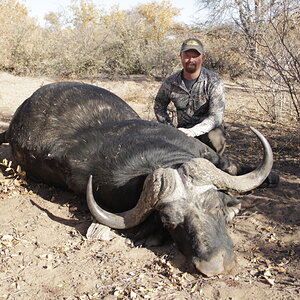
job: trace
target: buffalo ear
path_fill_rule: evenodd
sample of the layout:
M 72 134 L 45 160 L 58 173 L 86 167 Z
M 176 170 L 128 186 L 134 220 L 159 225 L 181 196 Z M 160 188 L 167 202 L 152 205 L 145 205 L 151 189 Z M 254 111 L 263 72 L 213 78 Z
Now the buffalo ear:
M 230 207 L 231 206 L 235 206 L 241 203 L 242 201 L 232 196 L 220 191 L 219 194 L 221 194 L 222 199 L 224 204 L 225 205 Z
M 230 223 L 238 213 L 241 207 L 241 203 L 242 201 L 234 197 L 229 195 L 222 192 L 217 192 L 219 193 L 224 205 L 224 209 L 223 210 L 225 218 L 226 223 Z

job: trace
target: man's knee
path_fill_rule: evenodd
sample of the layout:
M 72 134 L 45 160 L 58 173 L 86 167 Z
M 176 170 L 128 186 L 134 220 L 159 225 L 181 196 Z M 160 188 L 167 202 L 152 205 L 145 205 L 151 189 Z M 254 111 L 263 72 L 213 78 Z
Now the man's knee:
M 225 149 L 226 143 L 225 131 L 223 129 L 219 128 L 215 128 L 208 133 L 208 137 L 213 149 L 219 154 L 222 155 Z

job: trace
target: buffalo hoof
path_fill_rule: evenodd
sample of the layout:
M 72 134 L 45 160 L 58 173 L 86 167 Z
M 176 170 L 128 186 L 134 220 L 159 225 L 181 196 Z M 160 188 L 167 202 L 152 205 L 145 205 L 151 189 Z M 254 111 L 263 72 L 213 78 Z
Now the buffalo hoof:
M 109 241 L 113 239 L 116 235 L 110 228 L 104 225 L 100 224 L 96 222 L 93 222 L 89 227 L 87 231 L 86 236 L 88 240 L 94 240 Z

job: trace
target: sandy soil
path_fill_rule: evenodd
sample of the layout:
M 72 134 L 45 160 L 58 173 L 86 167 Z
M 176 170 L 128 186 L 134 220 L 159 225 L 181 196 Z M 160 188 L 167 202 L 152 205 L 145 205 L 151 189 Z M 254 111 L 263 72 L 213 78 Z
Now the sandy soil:
M 248 129 L 249 125 L 256 127 L 268 138 L 274 151 L 275 162 L 274 169 L 281 177 L 281 184 L 275 189 L 258 189 L 248 194 L 239 196 L 244 200 L 241 211 L 228 228 L 234 243 L 239 265 L 236 275 L 224 275 L 208 278 L 194 272 L 173 244 L 152 248 L 135 247 L 131 241 L 121 232 L 112 232 L 110 241 L 87 240 L 85 234 L 92 220 L 84 202 L 73 194 L 42 184 L 31 182 L 26 183 L 16 179 L 14 166 L 10 167 L 9 162 L 11 158 L 8 144 L 0 146 L 0 159 L 2 163 L 0 175 L 0 299 L 193 299 L 300 299 L 300 244 L 299 161 L 300 145 L 298 128 L 296 123 L 282 125 L 269 123 L 256 103 L 248 94 L 227 81 L 227 107 L 225 120 L 228 133 L 228 146 L 224 154 L 245 164 L 257 164 L 261 154 L 260 147 Z M 19 78 L 6 73 L 0 73 L 0 131 L 5 130 L 16 108 L 41 85 L 63 79 L 35 78 Z M 95 81 L 91 83 L 107 88 L 124 99 L 145 119 L 153 119 L 152 102 L 160 83 L 142 78 L 135 77 L 130 79 L 114 81 Z

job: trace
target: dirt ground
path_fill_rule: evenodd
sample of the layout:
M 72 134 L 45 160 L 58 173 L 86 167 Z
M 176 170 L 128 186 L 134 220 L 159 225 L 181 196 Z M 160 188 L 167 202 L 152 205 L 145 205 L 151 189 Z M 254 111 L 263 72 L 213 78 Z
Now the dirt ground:
M 238 259 L 239 267 L 235 275 L 222 275 L 208 278 L 196 273 L 185 260 L 173 244 L 151 248 L 135 247 L 130 239 L 120 232 L 111 232 L 111 240 L 86 240 L 86 232 L 92 220 L 84 202 L 72 193 L 45 185 L 32 182 L 25 183 L 15 178 L 16 168 L 8 162 L 12 159 L 7 144 L 0 145 L 0 159 L 2 163 L 0 177 L 0 299 L 174 299 L 224 299 L 228 300 L 267 299 L 300 299 L 300 210 L 299 167 L 300 157 L 299 124 L 291 122 L 283 125 L 270 123 L 251 96 L 231 82 L 226 82 L 227 107 L 225 119 L 228 135 L 228 146 L 224 154 L 245 164 L 256 165 L 261 158 L 261 147 L 249 130 L 249 126 L 253 126 L 260 130 L 269 140 L 274 152 L 274 169 L 281 177 L 281 184 L 274 189 L 261 188 L 240 197 L 244 200 L 241 211 L 229 228 Z M 23 78 L 0 72 L 0 131 L 5 130 L 16 108 L 41 85 L 63 79 L 35 78 Z M 130 79 L 114 81 L 85 81 L 111 90 L 125 100 L 145 119 L 153 119 L 152 102 L 160 83 L 142 78 L 135 77 Z

